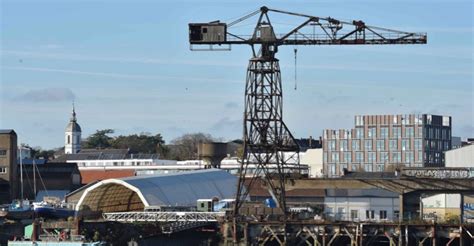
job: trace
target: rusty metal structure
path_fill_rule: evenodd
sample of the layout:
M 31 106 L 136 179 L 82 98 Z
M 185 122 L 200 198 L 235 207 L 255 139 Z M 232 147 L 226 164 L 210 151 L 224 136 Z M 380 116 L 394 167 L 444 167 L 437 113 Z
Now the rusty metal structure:
M 474 225 L 470 224 L 440 224 L 418 223 L 406 223 L 402 224 L 392 223 L 368 223 L 342 222 L 338 223 L 318 222 L 301 222 L 289 222 L 285 227 L 281 223 L 269 222 L 249 222 L 244 225 L 244 237 L 242 241 L 249 245 L 315 245 L 320 246 L 343 245 L 357 246 L 386 245 L 392 246 L 413 245 L 419 246 L 430 245 L 472 245 L 474 242 Z
M 248 189 L 244 189 L 244 184 L 251 186 L 253 180 L 262 177 L 268 182 L 270 193 L 283 213 L 287 213 L 285 198 L 285 186 L 287 179 L 293 172 L 292 167 L 299 166 L 299 148 L 294 138 L 283 120 L 283 97 L 280 66 L 276 55 L 280 46 L 294 46 L 296 55 L 296 46 L 303 45 L 378 45 L 401 44 L 425 44 L 428 36 L 424 33 L 411 33 L 366 25 L 362 20 L 356 20 L 349 22 L 343 21 L 329 17 L 325 18 L 321 17 L 273 9 L 264 6 L 259 9 L 233 21 L 227 24 L 217 21 L 206 23 L 189 23 L 189 40 L 192 50 L 230 50 L 232 45 L 249 45 L 252 50 L 252 57 L 248 63 L 245 91 L 244 132 L 244 150 L 234 211 L 234 218 L 238 216 L 239 209 L 248 196 Z M 270 13 L 299 19 L 300 23 L 282 34 L 277 34 L 270 18 Z M 258 18 L 255 25 L 250 34 L 242 35 L 234 33 L 231 28 L 253 17 Z M 249 178 L 247 172 L 247 166 L 251 163 L 258 164 L 258 170 Z M 276 163 L 277 167 L 276 172 L 271 172 L 265 166 Z

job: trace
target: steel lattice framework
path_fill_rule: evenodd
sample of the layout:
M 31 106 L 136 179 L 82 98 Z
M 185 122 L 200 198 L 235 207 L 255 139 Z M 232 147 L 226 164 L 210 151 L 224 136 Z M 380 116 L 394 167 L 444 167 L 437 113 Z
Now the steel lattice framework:
M 107 213 L 103 213 L 103 218 L 108 221 L 125 222 L 185 222 L 217 222 L 219 218 L 225 217 L 225 212 L 153 212 L 141 211 L 139 212 L 123 212 Z
M 253 55 L 248 63 L 245 97 L 244 130 L 244 150 L 234 211 L 234 218 L 238 217 L 239 209 L 247 196 L 252 183 L 258 176 L 263 176 L 269 187 L 269 191 L 281 209 L 286 213 L 285 190 L 286 179 L 294 167 L 299 165 L 298 146 L 290 132 L 284 123 L 282 115 L 283 99 L 280 68 L 275 56 L 280 45 L 371 45 L 406 44 L 424 44 L 428 41 L 425 33 L 412 33 L 370 26 L 359 20 L 348 22 L 339 20 L 329 17 L 320 17 L 261 7 L 261 8 L 227 24 L 218 21 L 207 23 L 189 23 L 189 39 L 191 46 L 191 50 L 230 50 L 231 45 L 243 44 L 251 46 Z M 300 24 L 282 34 L 276 34 L 269 16 L 270 12 L 304 19 Z M 258 19 L 250 35 L 239 35 L 231 32 L 230 28 L 257 15 Z M 251 162 L 259 166 L 258 170 L 249 178 L 247 174 L 247 167 Z M 265 167 L 269 164 L 277 164 L 277 169 L 272 173 Z M 249 189 L 244 189 L 245 183 Z

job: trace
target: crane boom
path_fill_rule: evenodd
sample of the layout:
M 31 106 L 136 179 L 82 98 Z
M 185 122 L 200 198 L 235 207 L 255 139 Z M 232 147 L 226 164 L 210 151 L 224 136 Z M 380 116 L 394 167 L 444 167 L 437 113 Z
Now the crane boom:
M 356 20 L 349 22 L 339 20 L 329 17 L 320 17 L 267 8 L 263 7 L 258 10 L 229 24 L 219 22 L 201 23 L 193 23 L 189 24 L 190 33 L 189 40 L 191 45 L 226 45 L 247 44 L 249 45 L 273 43 L 278 46 L 283 45 L 368 45 L 399 44 L 427 44 L 427 34 L 401 31 L 366 25 L 362 20 Z M 273 31 L 268 29 L 271 28 L 270 22 L 262 22 L 262 18 L 259 18 L 259 23 L 252 34 L 242 35 L 232 33 L 228 30 L 233 26 L 254 16 L 259 13 L 261 17 L 264 16 L 268 17 L 269 12 L 295 16 L 305 18 L 303 22 L 290 31 L 285 33 L 272 35 Z M 311 26 L 313 30 L 306 30 Z

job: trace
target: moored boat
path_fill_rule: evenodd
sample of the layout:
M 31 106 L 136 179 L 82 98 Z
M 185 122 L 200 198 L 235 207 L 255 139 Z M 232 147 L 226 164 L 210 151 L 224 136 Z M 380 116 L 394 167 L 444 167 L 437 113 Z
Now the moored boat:
M 38 203 L 33 203 L 33 208 L 36 215 L 36 216 L 46 218 L 67 218 L 71 216 L 74 216 L 75 210 L 69 207 L 68 207 L 66 203 L 53 204 L 45 202 L 40 202 Z
M 13 200 L 11 204 L 9 205 L 8 209 L 8 213 L 6 214 L 6 218 L 9 219 L 16 220 L 29 219 L 33 217 L 33 210 L 31 207 L 31 205 L 29 200 Z

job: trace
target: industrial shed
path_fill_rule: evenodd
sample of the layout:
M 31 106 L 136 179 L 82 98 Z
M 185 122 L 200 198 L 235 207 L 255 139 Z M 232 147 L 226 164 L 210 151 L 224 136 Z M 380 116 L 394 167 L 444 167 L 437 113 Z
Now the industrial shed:
M 76 210 L 85 210 L 105 212 L 140 211 L 148 207 L 154 208 L 168 206 L 195 206 L 197 199 L 210 199 L 216 197 L 220 199 L 233 198 L 235 197 L 237 182 L 237 177 L 222 170 L 216 169 L 201 170 L 149 176 L 140 176 L 117 179 L 109 179 L 101 181 L 87 188 L 83 193 L 76 206 Z

